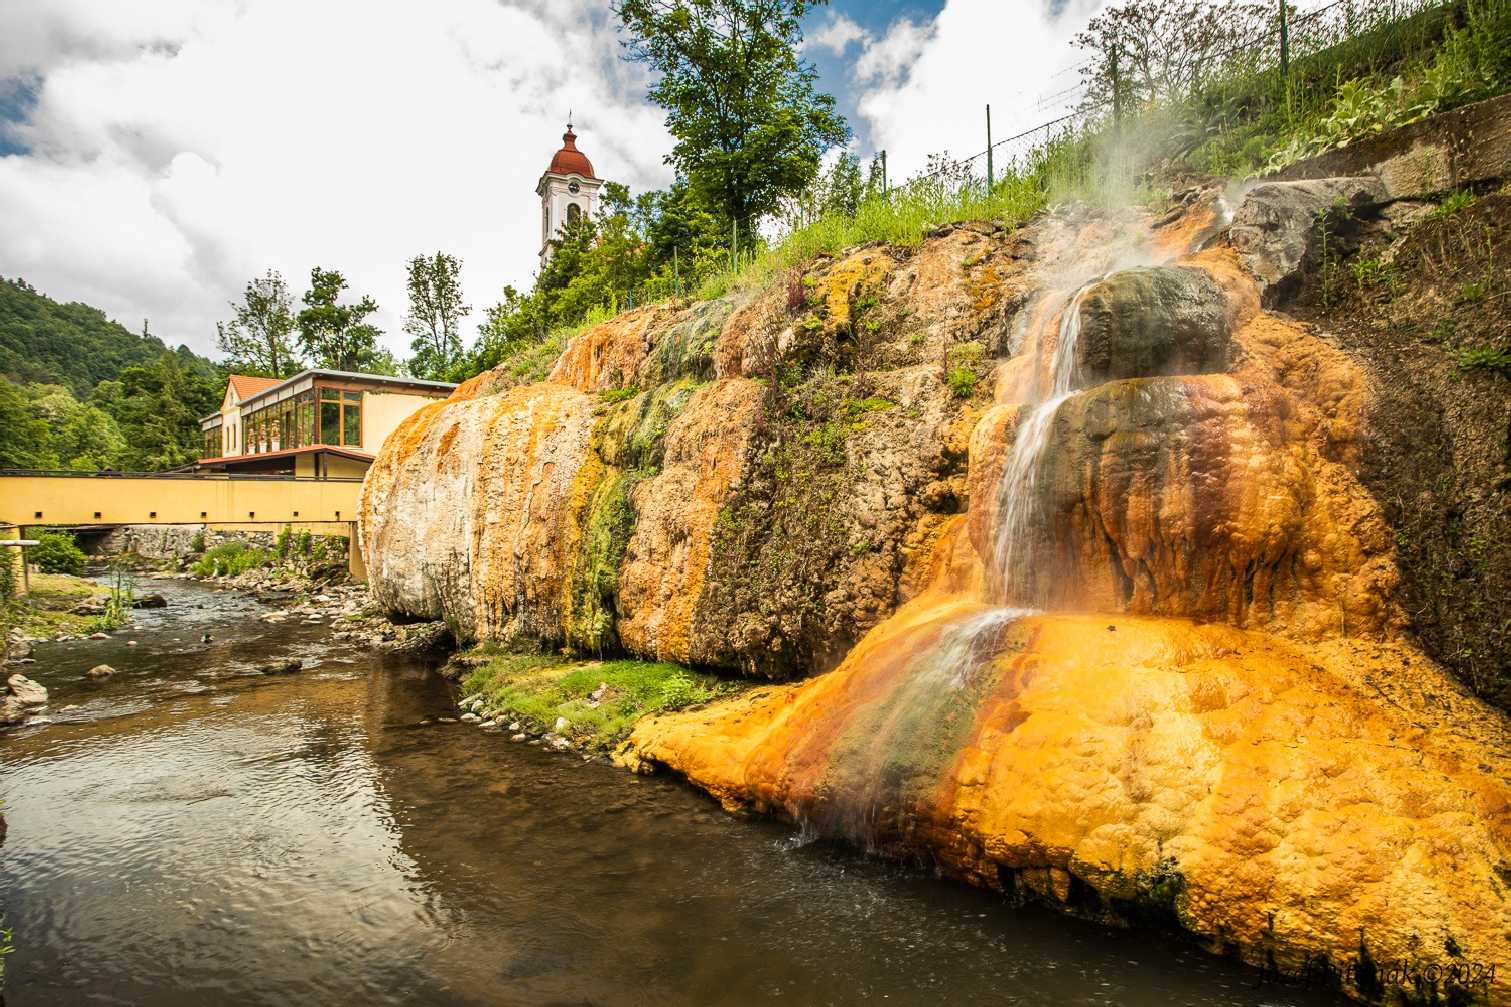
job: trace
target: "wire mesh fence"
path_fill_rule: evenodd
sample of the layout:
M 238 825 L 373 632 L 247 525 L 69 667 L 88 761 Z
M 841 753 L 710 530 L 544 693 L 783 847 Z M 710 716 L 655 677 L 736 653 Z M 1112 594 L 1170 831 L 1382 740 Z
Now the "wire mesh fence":
M 1240 113 L 1251 117 L 1270 109 L 1290 105 L 1310 91 L 1330 90 L 1338 84 L 1337 67 L 1378 69 L 1424 48 L 1440 37 L 1458 0 L 1335 0 L 1307 9 L 1295 4 L 1274 4 L 1274 12 L 1256 24 L 1252 38 L 1213 54 L 1201 71 L 1192 94 L 1156 96 L 1166 101 L 1205 97 L 1213 101 L 1240 90 L 1250 101 Z M 1099 55 L 1064 67 L 1049 79 L 1059 82 L 1074 72 L 1082 77 L 1078 83 L 1042 94 L 1030 110 L 1054 110 L 1057 114 L 1013 133 L 966 157 L 932 156 L 924 169 L 888 190 L 900 194 L 940 190 L 959 192 L 967 187 L 1033 171 L 1055 144 L 1102 125 L 1113 116 L 1118 102 L 1110 97 L 1096 97 L 1108 89 L 1094 85 L 1096 76 L 1108 74 L 1106 57 Z M 1137 110 L 1137 102 L 1126 102 L 1131 114 Z

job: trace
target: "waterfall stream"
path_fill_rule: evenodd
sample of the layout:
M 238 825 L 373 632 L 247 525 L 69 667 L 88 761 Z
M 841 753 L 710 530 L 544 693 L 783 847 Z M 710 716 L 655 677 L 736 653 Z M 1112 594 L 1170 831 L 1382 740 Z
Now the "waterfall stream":
M 1036 606 L 1043 600 L 1029 586 L 1032 580 L 1024 566 L 1027 550 L 1023 547 L 1039 516 L 1038 497 L 1039 469 L 1056 413 L 1063 402 L 1075 394 L 1081 378 L 1075 357 L 1081 329 L 1081 304 L 1088 291 L 1099 281 L 1099 276 L 1078 287 L 1060 315 L 1050 377 L 1050 398 L 1037 405 L 1021 420 L 999 485 L 993 546 L 988 573 L 992 599 L 997 603 Z M 1044 333 L 1039 334 L 1042 348 Z

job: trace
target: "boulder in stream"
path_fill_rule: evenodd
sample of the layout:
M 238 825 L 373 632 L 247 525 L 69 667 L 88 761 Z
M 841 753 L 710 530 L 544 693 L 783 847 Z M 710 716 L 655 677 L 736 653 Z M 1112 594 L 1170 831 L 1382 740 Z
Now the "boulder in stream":
M 167 600 L 161 593 L 153 593 L 134 600 L 132 607 L 139 609 L 157 609 L 169 607 Z
M 93 667 L 84 673 L 84 677 L 97 680 L 112 677 L 115 673 L 115 669 L 107 664 L 101 664 Z
M 262 664 L 257 667 L 258 671 L 266 675 L 291 674 L 300 671 L 303 667 L 302 659 L 295 658 L 284 658 Z
M 28 706 L 43 706 L 48 702 L 48 692 L 46 688 L 21 674 L 12 674 L 7 681 L 9 694 L 22 704 Z

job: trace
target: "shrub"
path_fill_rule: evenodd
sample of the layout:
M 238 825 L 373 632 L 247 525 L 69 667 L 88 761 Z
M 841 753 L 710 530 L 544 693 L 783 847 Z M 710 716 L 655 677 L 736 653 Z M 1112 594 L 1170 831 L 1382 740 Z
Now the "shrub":
M 963 366 L 956 366 L 949 371 L 946 376 L 946 383 L 957 398 L 965 399 L 970 397 L 978 380 L 975 372 L 970 368 Z
M 280 563 L 286 560 L 290 554 L 290 548 L 293 535 L 291 526 L 285 525 L 276 536 L 275 543 L 275 551 L 277 558 Z
M 14 550 L 10 548 L 0 549 L 0 608 L 14 599 L 16 595 L 16 566 L 14 558 Z
M 29 549 L 28 556 L 41 572 L 66 574 L 77 576 L 84 572 L 86 557 L 70 534 L 53 531 L 41 531 L 34 534 L 39 543 Z
M 272 554 L 267 550 L 251 547 L 240 541 L 230 541 L 219 544 L 205 552 L 190 568 L 195 575 L 203 577 L 218 576 L 237 576 L 251 569 L 269 565 L 273 558 Z

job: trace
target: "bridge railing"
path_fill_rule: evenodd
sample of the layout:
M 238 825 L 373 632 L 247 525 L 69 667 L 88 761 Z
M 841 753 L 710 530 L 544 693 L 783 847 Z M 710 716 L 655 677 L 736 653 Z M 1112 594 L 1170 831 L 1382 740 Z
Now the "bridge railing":
M 153 479 L 207 481 L 318 482 L 337 483 L 341 482 L 362 483 L 361 477 L 336 477 L 296 476 L 284 474 L 212 473 L 171 471 L 167 472 L 149 472 L 31 469 L 8 468 L 0 470 L 0 478 L 9 477 L 86 478 Z

